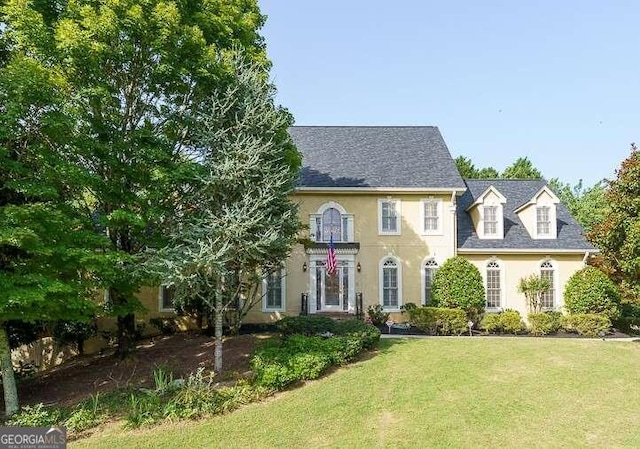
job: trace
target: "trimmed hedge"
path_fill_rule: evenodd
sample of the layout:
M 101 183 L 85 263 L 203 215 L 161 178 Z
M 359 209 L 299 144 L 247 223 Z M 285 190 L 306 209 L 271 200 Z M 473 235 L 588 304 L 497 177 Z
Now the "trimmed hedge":
M 592 266 L 587 266 L 573 274 L 568 281 L 564 293 L 565 307 L 570 314 L 597 314 L 606 315 L 609 319 L 614 320 L 620 316 L 620 295 L 616 286 L 603 272 Z
M 435 273 L 432 285 L 433 303 L 436 307 L 454 309 L 462 309 L 474 320 L 484 310 L 485 300 L 485 290 L 481 274 L 477 268 L 469 261 L 459 256 L 447 260 Z
M 611 321 L 607 316 L 595 314 L 575 314 L 562 317 L 562 324 L 564 329 L 569 332 L 575 332 L 582 336 L 591 337 L 597 337 L 602 332 L 608 331 L 611 327 Z
M 484 330 L 488 333 L 509 333 L 516 334 L 525 330 L 525 327 L 519 312 L 515 310 L 508 309 L 500 313 L 486 313 L 483 317 L 479 325 L 479 328 Z
M 563 316 L 561 312 L 546 312 L 542 313 L 531 313 L 528 315 L 529 329 L 532 335 L 545 335 L 557 333 L 561 329 Z
M 431 335 L 460 335 L 468 330 L 467 317 L 464 310 L 460 309 L 455 309 L 431 307 L 421 307 L 408 311 L 411 325 Z
M 268 341 L 257 348 L 251 361 L 257 385 L 272 389 L 282 389 L 298 381 L 316 379 L 332 365 L 342 365 L 353 360 L 363 351 L 374 347 L 379 341 L 380 331 L 375 327 L 358 320 L 335 321 L 329 318 L 314 316 L 286 317 L 276 324 L 283 334 L 283 338 Z M 327 332 L 334 335 L 328 338 L 316 335 Z

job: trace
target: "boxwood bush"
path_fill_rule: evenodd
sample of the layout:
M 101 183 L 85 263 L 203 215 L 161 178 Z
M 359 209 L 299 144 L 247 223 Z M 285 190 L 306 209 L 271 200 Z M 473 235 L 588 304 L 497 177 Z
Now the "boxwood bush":
M 298 316 L 294 316 L 286 317 L 276 322 L 276 329 L 285 336 L 296 335 L 315 335 L 326 332 L 334 332 L 334 329 L 336 321 L 328 317 L 316 315 L 302 315 Z
M 433 304 L 437 307 L 453 309 L 461 309 L 465 311 L 468 317 L 475 321 L 478 315 L 484 310 L 485 300 L 485 291 L 482 277 L 478 269 L 472 264 L 464 258 L 457 256 L 447 260 L 435 273 L 432 285 Z
M 605 332 L 609 330 L 611 326 L 611 322 L 608 316 L 595 314 L 575 314 L 562 317 L 562 324 L 564 329 L 569 332 L 575 332 L 582 336 L 593 337 L 597 337 L 601 332 Z
M 561 329 L 563 316 L 561 312 L 544 312 L 542 313 L 531 313 L 528 315 L 529 329 L 532 335 L 544 335 L 553 334 L 557 332 Z
M 421 307 L 409 311 L 409 318 L 411 325 L 431 335 L 459 335 L 467 331 L 467 317 L 463 309 L 455 309 L 431 307 Z
M 478 327 L 484 330 L 488 333 L 509 333 L 516 334 L 523 331 L 525 328 L 522 318 L 519 312 L 511 309 L 508 309 L 500 313 L 485 313 Z
M 620 316 L 620 295 L 616 286 L 603 272 L 592 266 L 588 266 L 573 274 L 568 281 L 564 293 L 565 307 L 570 314 L 599 314 L 607 316 L 609 319 L 614 320 Z

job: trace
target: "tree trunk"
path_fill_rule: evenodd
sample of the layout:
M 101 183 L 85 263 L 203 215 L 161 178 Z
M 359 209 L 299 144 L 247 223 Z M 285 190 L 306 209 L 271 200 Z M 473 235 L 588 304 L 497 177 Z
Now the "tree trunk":
M 215 335 L 214 358 L 214 371 L 217 373 L 221 373 L 223 369 L 223 343 L 222 339 L 223 333 L 223 304 L 222 291 L 217 290 L 215 296 Z
M 5 415 L 8 417 L 18 412 L 19 407 L 19 403 L 15 377 L 11 360 L 11 353 L 7 331 L 6 323 L 0 321 L 0 361 L 3 387 L 4 391 Z
M 117 343 L 118 345 L 116 353 L 117 356 L 122 359 L 126 358 L 133 350 L 135 339 L 135 316 L 132 312 L 123 316 L 118 316 L 117 321 L 118 326 L 117 339 Z

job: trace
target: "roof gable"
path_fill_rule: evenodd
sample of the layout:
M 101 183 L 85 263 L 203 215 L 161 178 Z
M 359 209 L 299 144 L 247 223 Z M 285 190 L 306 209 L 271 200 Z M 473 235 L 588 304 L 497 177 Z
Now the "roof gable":
M 541 197 L 545 196 L 549 199 L 551 203 L 555 204 L 559 204 L 560 200 L 550 188 L 546 184 L 535 194 L 533 195 L 531 199 L 523 204 L 513 212 L 518 213 L 523 210 L 530 206 L 534 205 L 538 203 Z
M 506 198 L 491 184 L 483 193 L 479 195 L 475 201 L 466 209 L 468 211 L 477 206 L 486 202 L 487 198 L 492 196 L 497 199 L 500 204 L 506 204 Z
M 295 126 L 288 129 L 293 141 L 302 155 L 302 167 L 300 176 L 299 187 L 324 188 L 399 188 L 464 190 L 466 188 L 446 145 L 437 127 L 429 126 L 410 126 L 404 127 L 382 126 Z

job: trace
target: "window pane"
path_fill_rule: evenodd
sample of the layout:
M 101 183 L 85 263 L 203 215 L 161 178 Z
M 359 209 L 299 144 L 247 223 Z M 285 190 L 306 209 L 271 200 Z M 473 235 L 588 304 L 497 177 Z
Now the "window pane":
M 438 203 L 434 201 L 428 201 L 424 203 L 424 227 L 425 231 L 434 230 L 438 230 L 438 219 L 439 221 L 438 212 Z
M 340 212 L 334 208 L 329 208 L 323 213 L 322 218 L 322 241 L 329 241 L 332 235 L 334 241 L 341 241 L 342 237 L 342 220 Z
M 497 233 L 497 206 L 484 206 L 484 233 L 488 235 L 492 235 Z
M 383 201 L 381 204 L 381 223 L 383 231 L 392 232 L 397 231 L 397 220 L 396 205 L 394 201 Z
M 555 296 L 554 273 L 554 269 L 550 262 L 546 262 L 541 265 L 541 277 L 549 280 L 550 284 L 550 288 L 547 292 L 543 293 L 541 303 L 543 309 L 554 309 Z
M 163 285 L 161 288 L 162 309 L 174 309 L 175 286 L 169 286 Z
M 282 275 L 280 271 L 268 275 L 267 280 L 267 295 L 266 302 L 267 308 L 282 308 Z
M 536 209 L 537 221 L 537 230 L 538 234 L 546 235 L 550 233 L 550 208 L 546 206 L 541 206 Z

